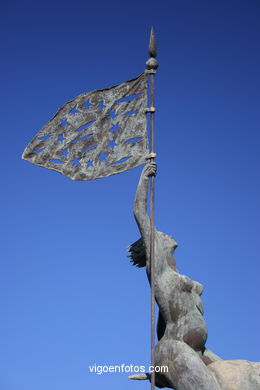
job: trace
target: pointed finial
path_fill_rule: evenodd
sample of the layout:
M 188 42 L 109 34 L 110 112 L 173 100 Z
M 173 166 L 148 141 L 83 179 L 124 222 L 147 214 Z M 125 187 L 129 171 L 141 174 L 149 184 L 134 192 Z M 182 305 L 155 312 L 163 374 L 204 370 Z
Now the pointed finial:
M 149 54 L 150 58 L 149 59 L 146 63 L 146 67 L 150 73 L 156 73 L 156 69 L 158 68 L 159 64 L 157 60 L 155 58 L 157 55 L 156 43 L 154 31 L 153 27 L 152 26 L 150 34 L 149 49 Z
M 154 31 L 153 27 L 152 26 L 150 33 L 149 49 L 149 53 L 150 57 L 156 57 L 157 55 L 156 43 Z

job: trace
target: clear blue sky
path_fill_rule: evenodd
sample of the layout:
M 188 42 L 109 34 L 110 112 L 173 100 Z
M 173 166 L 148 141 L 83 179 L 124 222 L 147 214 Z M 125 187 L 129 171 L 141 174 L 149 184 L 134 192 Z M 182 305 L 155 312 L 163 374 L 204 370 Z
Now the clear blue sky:
M 156 79 L 156 144 L 158 175 L 156 181 L 156 224 L 158 229 L 173 235 L 179 244 L 176 255 L 179 270 L 204 284 L 205 317 L 209 328 L 208 346 L 225 359 L 244 359 L 260 361 L 259 324 L 259 195 L 260 2 L 256 0 L 140 1 L 20 1 L 4 0 L 1 5 L 1 126 L 2 130 L 1 231 L 2 243 L 1 258 L 0 389 L 5 390 L 61 390 L 108 389 L 140 390 L 148 388 L 148 383 L 134 383 L 127 380 L 127 374 L 94 375 L 89 372 L 88 366 L 94 364 L 149 364 L 149 290 L 145 272 L 130 266 L 125 251 L 126 246 L 140 237 L 132 213 L 133 200 L 141 168 L 108 178 L 90 182 L 75 182 L 55 172 L 35 166 L 21 159 L 24 147 L 62 104 L 83 92 L 116 84 L 136 76 L 143 71 L 148 56 L 147 51 L 150 26 L 154 26 L 157 38 L 160 67 Z

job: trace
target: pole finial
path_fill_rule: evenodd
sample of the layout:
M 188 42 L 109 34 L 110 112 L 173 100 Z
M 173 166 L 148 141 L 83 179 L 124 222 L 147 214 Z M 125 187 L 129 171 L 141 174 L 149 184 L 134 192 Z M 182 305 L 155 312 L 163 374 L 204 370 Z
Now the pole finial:
M 152 26 L 150 33 L 149 49 L 149 53 L 150 57 L 154 57 L 154 59 L 157 55 L 156 41 L 153 27 Z
M 150 57 L 146 63 L 146 67 L 148 70 L 149 71 L 155 72 L 159 65 L 159 64 L 155 57 L 157 56 L 157 52 L 155 36 L 153 27 L 152 26 L 150 34 L 149 49 L 149 55 Z

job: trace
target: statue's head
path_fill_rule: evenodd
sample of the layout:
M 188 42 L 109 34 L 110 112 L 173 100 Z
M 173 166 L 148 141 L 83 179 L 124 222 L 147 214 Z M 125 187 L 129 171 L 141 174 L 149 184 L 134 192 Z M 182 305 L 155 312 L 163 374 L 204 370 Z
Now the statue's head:
M 173 252 L 178 246 L 177 242 L 173 238 L 173 237 L 164 233 L 156 231 L 157 246 L 160 251 L 160 245 L 162 246 L 161 248 L 169 264 L 175 267 L 176 266 L 175 261 L 173 257 Z M 146 266 L 146 252 L 144 242 L 142 236 L 141 238 L 129 246 L 128 250 L 131 263 L 137 267 L 141 268 Z

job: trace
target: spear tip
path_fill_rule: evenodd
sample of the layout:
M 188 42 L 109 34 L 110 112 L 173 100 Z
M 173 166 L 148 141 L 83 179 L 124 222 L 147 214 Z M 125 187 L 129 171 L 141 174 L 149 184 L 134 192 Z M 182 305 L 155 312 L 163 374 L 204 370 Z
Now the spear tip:
M 156 69 L 158 68 L 159 64 L 155 57 L 157 56 L 157 53 L 155 36 L 153 27 L 152 26 L 150 34 L 149 49 L 149 55 L 150 57 L 146 63 L 146 68 L 150 71 L 154 73 L 155 73 Z
M 149 49 L 149 53 L 150 57 L 154 57 L 154 59 L 157 55 L 156 41 L 155 36 L 154 29 L 152 26 L 150 33 Z

